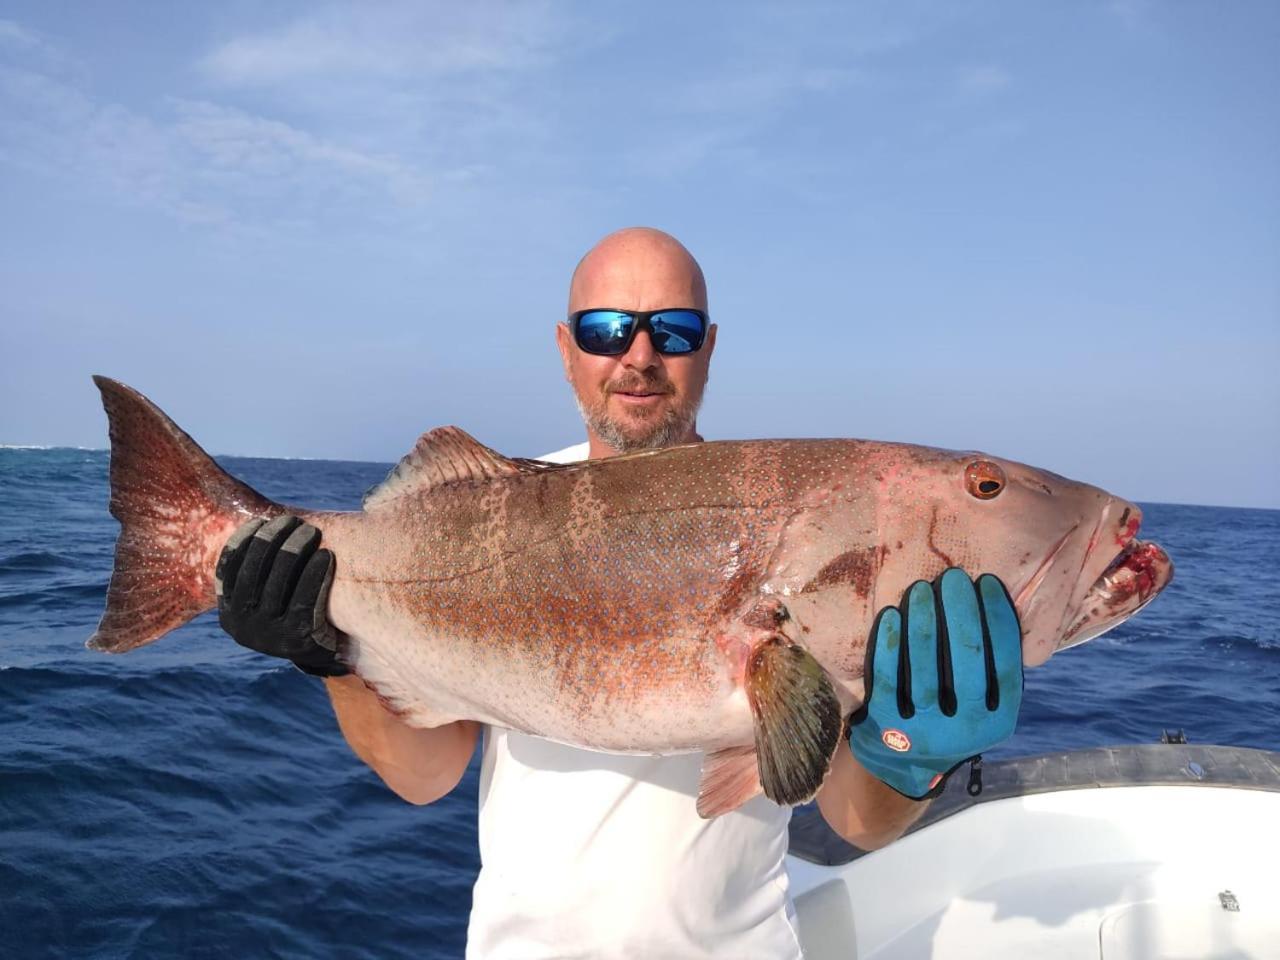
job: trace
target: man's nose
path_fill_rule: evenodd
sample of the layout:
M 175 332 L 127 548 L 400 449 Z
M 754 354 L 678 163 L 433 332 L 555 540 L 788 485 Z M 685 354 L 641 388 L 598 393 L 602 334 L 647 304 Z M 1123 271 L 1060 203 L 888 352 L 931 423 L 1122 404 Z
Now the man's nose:
M 622 364 L 626 367 L 641 370 L 649 369 L 658 365 L 660 356 L 654 348 L 649 332 L 645 328 L 637 331 L 627 352 L 622 358 Z

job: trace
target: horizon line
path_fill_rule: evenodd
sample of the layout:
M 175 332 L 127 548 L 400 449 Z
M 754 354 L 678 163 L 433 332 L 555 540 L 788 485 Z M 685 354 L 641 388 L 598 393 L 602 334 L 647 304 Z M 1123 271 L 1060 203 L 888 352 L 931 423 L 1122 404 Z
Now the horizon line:
M 287 457 L 224 453 L 209 453 L 216 460 L 220 458 L 234 459 L 291 461 L 366 464 L 376 466 L 394 466 L 400 460 L 374 460 L 328 457 Z M 1280 505 L 1273 506 L 1203 503 L 1194 503 L 1136 498 L 1133 502 L 1167 506 L 1203 507 L 1215 509 L 1280 511 Z M 17 450 L 40 451 L 72 450 L 80 452 L 110 453 L 110 447 L 89 447 L 69 445 L 14 444 L 0 443 L 0 450 Z

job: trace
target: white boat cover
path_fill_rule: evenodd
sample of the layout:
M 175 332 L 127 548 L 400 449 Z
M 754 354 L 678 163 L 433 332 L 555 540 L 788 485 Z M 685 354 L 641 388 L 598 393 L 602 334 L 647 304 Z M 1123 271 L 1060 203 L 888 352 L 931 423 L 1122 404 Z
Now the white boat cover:
M 789 871 L 807 960 L 870 958 L 985 958 L 1100 958 L 1106 960 L 1279 960 L 1280 948 L 1280 754 L 1242 748 L 1157 744 L 1064 753 L 985 764 L 981 796 L 968 797 L 963 768 L 919 825 L 884 850 L 863 854 L 834 837 L 814 809 L 796 813 Z

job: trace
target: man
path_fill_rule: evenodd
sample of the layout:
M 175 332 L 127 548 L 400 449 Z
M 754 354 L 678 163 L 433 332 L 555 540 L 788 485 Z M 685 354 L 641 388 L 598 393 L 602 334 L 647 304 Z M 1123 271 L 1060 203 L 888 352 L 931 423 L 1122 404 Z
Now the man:
M 702 758 L 599 755 L 496 727 L 484 730 L 479 816 L 482 869 L 476 884 L 468 940 L 470 957 L 799 957 L 800 949 L 784 869 L 789 812 L 760 795 L 732 813 L 704 821 L 694 811 Z M 701 440 L 695 424 L 718 331 L 707 319 L 706 283 L 697 262 L 674 238 L 653 229 L 632 228 L 606 236 L 579 264 L 570 283 L 569 320 L 555 328 L 562 363 L 587 427 L 588 443 L 552 456 L 560 460 L 595 458 Z M 993 642 L 1014 647 L 1017 677 L 1001 676 L 1000 709 L 989 712 L 982 737 L 975 739 L 963 710 L 952 718 L 922 708 L 915 717 L 900 708 L 896 662 L 898 611 L 891 608 L 877 622 L 874 694 L 854 718 L 848 747 L 839 748 L 817 802 L 832 828 L 865 850 L 895 839 L 920 815 L 950 769 L 1011 733 L 1021 691 L 1020 636 L 1011 606 L 985 627 Z M 247 646 L 290 659 L 325 679 L 342 732 L 357 755 L 406 801 L 428 804 L 449 792 L 461 778 L 482 730 L 469 720 L 426 731 L 404 726 L 337 660 L 323 625 L 323 591 L 257 601 L 280 545 L 296 523 L 233 538 L 223 555 L 240 575 L 225 585 L 219 613 L 226 630 Z M 956 637 L 968 630 L 982 649 L 983 625 L 969 578 L 951 570 L 935 588 L 919 584 L 903 602 L 915 631 L 928 619 L 927 643 L 946 642 L 943 619 Z M 882 734 L 888 728 L 909 733 L 923 748 L 906 764 Z M 998 582 L 986 577 L 985 611 L 1008 601 Z M 316 532 L 306 550 L 312 569 L 335 564 L 326 551 L 315 551 Z M 321 578 L 304 575 L 293 582 L 319 583 Z

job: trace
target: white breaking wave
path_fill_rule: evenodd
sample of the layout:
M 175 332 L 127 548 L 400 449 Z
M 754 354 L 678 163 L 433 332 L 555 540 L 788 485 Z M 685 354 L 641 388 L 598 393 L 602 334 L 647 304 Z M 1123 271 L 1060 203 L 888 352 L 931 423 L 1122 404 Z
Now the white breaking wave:
M 55 445 L 15 444 L 10 444 L 0 443 L 0 449 L 23 450 L 40 450 L 44 451 L 57 450 L 67 450 L 88 451 L 92 452 L 99 451 L 106 451 L 107 448 L 96 448 L 81 446 Z

